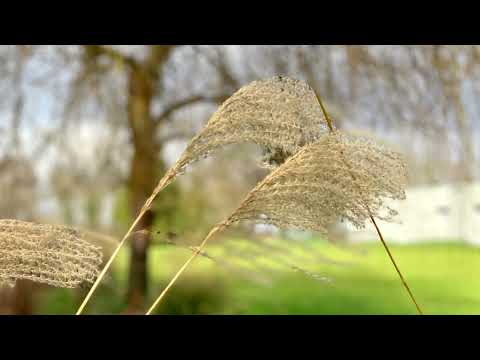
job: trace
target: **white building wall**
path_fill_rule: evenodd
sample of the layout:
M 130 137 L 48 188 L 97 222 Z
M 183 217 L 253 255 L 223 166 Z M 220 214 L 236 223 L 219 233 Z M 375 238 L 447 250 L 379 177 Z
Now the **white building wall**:
M 475 183 L 467 187 L 464 196 L 465 197 L 463 213 L 462 215 L 464 219 L 464 225 L 462 228 L 462 237 L 469 243 L 480 246 L 480 183 Z
M 446 242 L 462 240 L 472 244 L 480 245 L 480 183 L 470 184 L 444 185 L 419 187 L 411 188 L 406 191 L 407 199 L 403 201 L 393 201 L 389 203 L 391 207 L 397 210 L 399 214 L 396 219 L 396 223 L 377 221 L 385 238 L 391 242 L 400 244 L 424 242 Z M 377 241 L 377 235 L 372 224 L 367 224 L 366 230 L 358 231 L 347 225 L 347 237 L 351 242 Z

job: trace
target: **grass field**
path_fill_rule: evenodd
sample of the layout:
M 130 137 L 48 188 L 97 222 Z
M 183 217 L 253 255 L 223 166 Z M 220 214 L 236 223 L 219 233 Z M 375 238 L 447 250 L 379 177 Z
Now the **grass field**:
M 341 248 L 319 240 L 309 242 L 307 247 L 296 242 L 271 239 L 264 245 L 277 247 L 270 251 L 257 247 L 253 241 L 232 240 L 220 246 L 212 246 L 206 250 L 216 261 L 204 258 L 197 259 L 168 295 L 159 309 L 159 313 L 281 314 L 416 314 L 415 309 L 381 246 L 373 244 Z M 395 258 L 418 301 L 426 314 L 480 314 L 480 249 L 458 244 L 451 243 L 399 246 L 390 246 Z M 93 298 L 89 313 L 116 313 L 121 311 L 126 281 L 126 270 L 128 255 L 125 251 L 115 264 L 113 276 Z M 164 246 L 152 249 L 149 263 L 152 279 L 150 295 L 152 301 L 170 278 L 190 254 L 189 250 Z M 45 313 L 72 313 L 80 300 L 67 291 L 56 290 L 43 297 L 38 311 Z M 296 271 L 289 266 L 300 266 L 302 271 Z M 319 278 L 312 277 L 311 273 L 316 273 Z

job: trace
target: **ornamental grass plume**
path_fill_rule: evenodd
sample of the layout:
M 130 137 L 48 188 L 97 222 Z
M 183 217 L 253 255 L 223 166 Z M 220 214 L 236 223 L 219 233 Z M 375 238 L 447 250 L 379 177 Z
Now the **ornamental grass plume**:
M 16 220 L 2 219 L 0 223 L 0 284 L 11 286 L 15 285 L 16 280 L 25 279 L 57 287 L 74 288 L 85 282 L 93 283 L 99 272 L 99 267 L 102 261 L 102 253 L 100 248 L 92 245 L 83 239 L 77 230 L 64 226 L 41 224 Z
M 307 145 L 297 154 L 253 189 L 235 212 L 228 218 L 228 224 L 244 220 L 251 220 L 274 225 L 283 228 L 296 228 L 304 230 L 313 230 L 327 236 L 327 227 L 337 221 L 348 221 L 357 228 L 363 228 L 370 215 L 388 222 L 397 213 L 384 203 L 385 199 L 405 199 L 406 171 L 405 163 L 400 155 L 365 139 L 350 137 L 336 132 L 325 136 L 314 144 Z
M 138 215 L 110 258 L 77 311 L 77 315 L 81 314 L 85 306 L 121 248 L 129 237 L 142 217 L 150 208 L 157 195 L 167 186 L 175 180 L 177 176 L 183 173 L 188 165 L 200 159 L 209 155 L 223 146 L 236 143 L 254 143 L 261 146 L 265 155 L 265 164 L 271 166 L 277 166 L 299 150 L 304 145 L 315 141 L 327 132 L 326 120 L 315 93 L 306 82 L 282 76 L 276 76 L 272 78 L 252 82 L 241 88 L 222 104 L 212 116 L 201 132 L 193 138 L 176 163 L 167 171 L 143 206 Z
M 147 211 L 157 194 L 172 182 L 178 175 L 183 174 L 188 165 L 208 156 L 222 147 L 230 144 L 249 143 L 255 143 L 262 148 L 264 155 L 264 164 L 269 167 L 274 167 L 281 164 L 305 145 L 314 142 L 328 132 L 327 121 L 314 91 L 306 82 L 283 76 L 277 76 L 263 80 L 254 81 L 238 90 L 219 107 L 199 134 L 192 139 L 180 157 L 159 182 L 151 197 L 147 201 L 141 212 Z
M 314 143 L 306 145 L 298 152 L 271 173 L 252 190 L 248 194 L 239 207 L 224 221 L 216 225 L 202 242 L 198 249 L 177 273 L 146 314 L 151 314 L 168 290 L 214 234 L 242 220 L 247 220 L 275 225 L 282 228 L 293 228 L 316 231 L 326 235 L 328 226 L 338 221 L 347 221 L 359 228 L 363 228 L 366 221 L 374 217 L 389 221 L 396 213 L 385 204 L 384 199 L 405 199 L 406 169 L 405 163 L 400 155 L 365 139 L 351 137 L 335 131 L 324 136 Z
M 249 142 L 258 144 L 262 147 L 266 156 L 266 161 L 272 165 L 279 165 L 296 152 L 304 145 L 315 141 L 323 134 L 327 132 L 326 122 L 321 108 L 317 100 L 315 92 L 306 82 L 281 76 L 275 77 L 250 83 L 239 90 L 223 103 L 213 115 L 202 131 L 192 140 L 174 167 L 176 172 L 180 172 L 189 164 L 209 154 L 222 146 L 234 143 Z

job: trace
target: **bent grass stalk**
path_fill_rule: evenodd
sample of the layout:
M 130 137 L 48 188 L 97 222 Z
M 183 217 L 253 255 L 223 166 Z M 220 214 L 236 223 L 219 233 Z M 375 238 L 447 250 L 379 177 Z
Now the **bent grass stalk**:
M 422 315 L 423 313 L 413 294 L 410 289 L 401 272 L 388 246 L 383 237 L 382 233 L 369 209 L 367 207 L 370 217 L 370 219 L 375 228 L 381 242 L 401 281 L 408 294 L 415 306 L 419 314 Z M 335 131 L 332 125 L 332 122 L 320 98 L 317 94 L 317 99 L 327 122 L 328 127 L 331 133 Z
M 112 254 L 91 288 L 90 289 L 76 313 L 76 315 L 81 315 L 85 307 L 98 286 L 103 278 L 126 241 L 130 236 L 140 220 L 146 212 L 150 209 L 151 205 L 158 194 L 159 193 L 172 182 L 175 176 L 174 170 L 170 171 L 162 178 L 152 194 L 147 200 L 136 218 L 125 235 L 119 243 Z
M 343 171 L 351 176 L 352 182 L 356 187 L 356 194 L 350 193 L 352 200 L 330 198 L 330 204 L 332 213 L 328 215 L 317 209 L 306 206 L 308 212 L 305 219 L 300 219 L 294 215 L 288 214 L 289 206 L 285 204 L 278 209 L 266 200 L 266 195 L 270 194 L 275 201 L 298 201 L 301 196 L 309 195 L 313 198 L 307 200 L 312 201 L 316 194 L 321 199 L 317 190 L 321 189 L 311 185 L 311 190 L 315 190 L 310 195 L 306 189 L 303 193 L 298 193 L 298 187 L 306 187 L 305 183 L 301 184 L 294 178 L 290 184 L 281 177 L 289 179 L 288 174 L 295 176 L 299 167 L 305 166 L 304 173 L 299 172 L 300 177 L 308 175 L 308 171 L 316 171 L 309 168 L 308 162 L 314 154 L 320 159 L 322 153 L 329 149 L 330 145 L 338 145 L 328 139 L 320 141 L 312 146 L 308 145 L 291 157 L 281 166 L 275 170 L 250 192 L 237 210 L 224 222 L 214 227 L 200 245 L 197 250 L 180 269 L 150 308 L 146 314 L 150 315 L 159 304 L 169 290 L 188 266 L 203 249 L 213 235 L 233 223 L 243 219 L 252 219 L 259 216 L 259 206 L 264 206 L 264 211 L 269 212 L 270 218 L 262 220 L 278 226 L 287 225 L 293 225 L 300 228 L 308 228 L 323 231 L 325 230 L 325 222 L 331 220 L 332 216 L 338 216 L 348 220 L 358 227 L 362 227 L 363 222 L 369 218 L 375 227 L 380 239 L 402 282 L 419 313 L 423 314 L 399 269 L 375 221 L 371 209 L 372 205 L 378 217 L 382 203 L 375 200 L 374 196 L 385 196 L 393 198 L 401 198 L 403 193 L 402 183 L 393 175 L 390 183 L 380 183 L 386 189 L 376 189 L 375 186 L 380 186 L 375 182 L 381 168 L 378 163 L 371 164 L 374 174 L 367 177 L 357 171 L 361 181 L 365 181 L 366 189 L 370 190 L 371 194 L 364 194 L 358 186 L 354 172 L 350 167 L 344 157 L 344 150 L 350 150 L 346 145 L 351 146 L 355 150 L 362 150 L 361 146 L 356 148 L 354 143 L 350 144 L 340 134 L 335 131 L 322 103 L 318 97 L 318 101 L 324 113 L 327 123 L 334 140 L 345 141 L 344 147 L 338 146 L 337 152 L 345 166 L 341 168 L 336 167 L 334 171 Z M 376 150 L 365 145 L 363 156 L 377 155 Z M 327 198 L 333 194 L 338 195 L 334 190 L 328 188 L 330 180 L 320 179 L 326 182 Z M 395 165 L 396 159 L 389 159 L 387 154 L 383 154 L 385 162 L 392 161 L 386 165 Z M 317 214 L 327 215 L 325 220 Z M 320 167 L 317 171 L 325 170 Z M 268 202 L 262 204 L 262 200 Z M 308 154 L 311 149 L 312 154 Z M 266 185 L 266 189 L 261 189 Z
M 230 143 L 253 142 L 263 147 L 267 154 L 277 165 L 289 158 L 305 145 L 314 142 L 320 138 L 323 132 L 317 119 L 321 118 L 328 126 L 330 133 L 334 132 L 331 120 L 328 116 L 321 101 L 311 88 L 305 83 L 283 77 L 273 77 L 275 78 L 254 82 L 242 88 L 229 98 L 212 117 L 202 132 L 193 139 L 178 161 L 161 180 L 142 208 L 137 217 L 122 240 L 118 245 L 79 308 L 76 315 L 80 315 L 91 297 L 122 247 L 130 236 L 140 220 L 149 209 L 157 195 L 181 173 L 187 165 L 207 155 L 219 147 Z M 162 294 L 162 298 L 188 265 L 201 251 L 209 239 L 217 232 L 230 224 L 223 223 L 212 230 L 202 244 L 172 280 L 167 289 Z M 280 109 L 272 118 L 272 110 Z M 317 111 L 312 99 L 320 106 Z M 405 285 L 406 285 L 395 263 L 396 269 Z M 383 241 L 392 261 L 395 262 Z M 239 121 L 246 115 L 246 122 Z M 281 108 L 286 102 L 290 104 L 286 107 Z M 374 222 L 372 214 L 369 209 L 370 216 Z M 304 115 L 299 117 L 299 111 Z M 268 108 L 263 107 L 267 103 Z M 280 161 L 277 160 L 280 154 Z M 282 99 L 287 101 L 278 101 Z
M 388 255 L 395 269 L 401 280 L 403 285 L 407 291 L 416 308 L 420 315 L 424 314 L 423 313 L 414 296 L 405 280 L 390 251 L 388 246 L 385 241 L 381 232 L 373 217 L 374 216 L 371 216 L 371 220 L 376 230 L 380 240 Z
M 305 82 L 281 76 L 276 76 L 271 78 L 253 82 L 241 88 L 223 103 L 213 115 L 202 131 L 194 137 L 176 163 L 161 180 L 129 229 L 114 251 L 97 279 L 80 306 L 76 314 L 80 315 L 121 249 L 158 194 L 175 179 L 177 175 L 181 174 L 188 165 L 206 156 L 223 146 L 236 143 L 251 142 L 261 145 L 267 157 L 266 162 L 275 164 L 284 161 L 287 157 L 296 152 L 305 144 L 314 141 L 320 137 L 324 131 L 322 119 L 323 114 L 316 101 L 316 95 L 312 88 Z
M 166 287 L 155 301 L 145 315 L 150 315 L 176 281 L 186 269 L 191 262 L 202 252 L 208 240 L 216 233 L 220 231 L 225 227 L 229 225 L 223 223 L 214 227 L 210 232 L 205 238 L 200 245 L 194 252 L 192 255 L 184 264 L 172 279 Z
M 158 297 L 154 302 L 146 313 L 146 315 L 151 315 L 152 313 L 159 304 L 169 290 L 186 269 L 191 262 L 202 252 L 207 244 L 208 240 L 214 236 L 217 233 L 222 231 L 228 227 L 234 222 L 233 219 L 238 210 L 241 209 L 245 201 L 244 201 L 236 211 L 226 220 L 216 225 L 212 229 L 203 240 L 196 250 L 189 259 L 185 262 Z M 281 171 L 281 167 L 278 167 L 257 186 L 257 188 L 262 187 L 263 184 L 267 182 L 270 177 L 279 171 Z

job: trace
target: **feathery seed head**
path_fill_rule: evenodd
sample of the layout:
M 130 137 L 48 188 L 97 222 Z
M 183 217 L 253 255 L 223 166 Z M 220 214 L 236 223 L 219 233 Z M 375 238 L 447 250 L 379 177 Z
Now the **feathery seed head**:
M 3 219 L 0 222 L 0 282 L 13 287 L 17 279 L 28 279 L 36 282 L 43 283 L 53 286 L 70 288 L 77 287 L 83 282 L 93 282 L 99 273 L 99 267 L 102 261 L 102 254 L 101 250 L 82 239 L 80 234 L 77 230 L 63 226 L 31 223 L 17 220 Z
M 336 132 L 326 135 L 316 142 L 305 146 L 269 175 L 250 192 L 240 206 L 227 221 L 227 225 L 242 220 L 252 220 L 271 224 L 281 227 L 293 227 L 305 230 L 311 230 L 326 234 L 328 226 L 337 221 L 348 221 L 358 228 L 362 228 L 370 215 L 388 221 L 395 215 L 394 211 L 384 204 L 384 199 L 405 199 L 406 167 L 404 161 L 399 154 L 388 150 L 368 140 L 350 137 Z
M 306 144 L 316 141 L 326 130 L 325 119 L 314 92 L 306 82 L 281 76 L 276 76 L 272 78 L 253 82 L 241 88 L 222 104 L 213 115 L 203 130 L 190 143 L 174 168 L 180 171 L 187 165 L 209 154 L 220 147 L 228 144 L 249 142 L 258 144 L 262 147 L 266 156 L 266 161 L 272 165 L 280 164 Z

